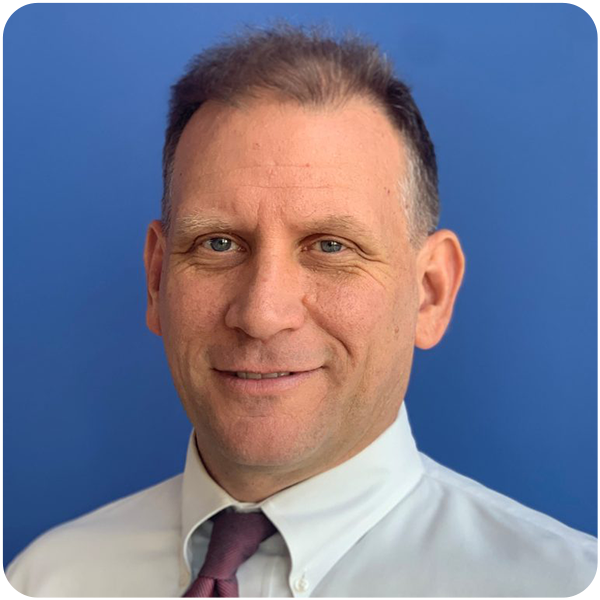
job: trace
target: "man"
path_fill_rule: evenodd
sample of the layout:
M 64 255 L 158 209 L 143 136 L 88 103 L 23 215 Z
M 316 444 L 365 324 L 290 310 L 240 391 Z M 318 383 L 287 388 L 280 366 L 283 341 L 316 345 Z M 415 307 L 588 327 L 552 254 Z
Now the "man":
M 244 37 L 201 54 L 173 89 L 164 153 L 163 218 L 150 224 L 145 247 L 149 329 L 162 337 L 175 385 L 194 429 L 183 474 L 52 530 L 33 543 L 7 570 L 13 587 L 30 596 L 323 596 L 570 596 L 583 590 L 595 576 L 596 540 L 494 492 L 438 464 L 416 451 L 404 405 L 414 347 L 429 349 L 441 339 L 448 324 L 464 270 L 464 257 L 455 233 L 437 229 L 438 209 L 436 161 L 433 146 L 412 96 L 374 47 L 352 39 L 339 42 L 284 27 Z

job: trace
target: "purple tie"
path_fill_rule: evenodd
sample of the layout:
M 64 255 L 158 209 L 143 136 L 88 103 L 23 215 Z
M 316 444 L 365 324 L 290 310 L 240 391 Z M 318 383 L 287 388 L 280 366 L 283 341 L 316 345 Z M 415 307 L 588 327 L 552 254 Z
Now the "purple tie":
M 273 534 L 277 530 L 262 512 L 241 513 L 221 511 L 213 519 L 213 528 L 206 558 L 197 578 L 183 597 L 239 597 L 238 584 L 236 577 L 238 567 L 254 554 L 261 542 Z

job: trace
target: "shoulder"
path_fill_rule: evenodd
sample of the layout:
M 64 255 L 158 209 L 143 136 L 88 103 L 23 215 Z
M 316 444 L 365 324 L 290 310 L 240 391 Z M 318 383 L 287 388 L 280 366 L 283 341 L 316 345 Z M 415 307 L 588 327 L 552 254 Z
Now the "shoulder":
M 356 588 L 369 581 L 362 594 L 372 596 L 433 597 L 541 597 L 571 596 L 582 591 L 592 582 L 596 572 L 597 540 L 592 536 L 573 529 L 546 515 L 525 506 L 445 467 L 421 454 L 424 470 L 421 480 L 380 522 L 355 545 L 332 571 L 327 581 L 339 582 L 345 573 L 352 573 L 352 585 L 348 585 L 347 595 L 356 595 Z M 375 569 L 381 575 L 375 582 L 369 576 Z
M 171 548 L 176 559 L 179 538 L 182 476 L 178 475 L 153 486 L 108 504 L 87 514 L 53 528 L 40 536 L 21 552 L 7 568 L 6 575 L 12 586 L 22 593 L 32 596 L 82 596 L 86 586 L 96 580 L 105 582 L 86 588 L 104 591 L 100 595 L 112 596 L 110 588 L 119 578 L 119 572 L 125 568 L 135 571 L 136 564 L 144 553 L 152 554 L 157 548 L 164 549 Z
M 478 482 L 440 464 L 422 453 L 420 453 L 431 490 L 437 488 L 437 493 L 443 495 L 451 506 L 462 506 L 469 518 L 465 520 L 464 525 L 471 524 L 483 526 L 483 518 L 495 525 L 502 524 L 503 528 L 517 529 L 526 535 L 537 534 L 545 539 L 561 539 L 568 543 L 588 545 L 595 545 L 597 541 L 593 536 L 574 529 L 543 513 L 530 508 L 507 496 L 493 490 Z
M 571 595 L 580 592 L 588 586 L 595 576 L 597 564 L 597 538 L 572 528 L 545 514 L 530 508 L 444 466 L 421 453 L 425 474 L 424 493 L 437 498 L 438 516 L 445 524 L 446 539 L 451 545 L 451 557 L 460 557 L 475 570 L 472 580 L 491 587 L 494 595 L 538 595 L 542 596 Z

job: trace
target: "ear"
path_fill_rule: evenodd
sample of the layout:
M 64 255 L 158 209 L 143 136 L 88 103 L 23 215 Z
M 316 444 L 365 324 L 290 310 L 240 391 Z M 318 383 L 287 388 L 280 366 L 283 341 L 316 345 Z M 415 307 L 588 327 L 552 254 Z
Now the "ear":
M 416 329 L 415 345 L 422 349 L 428 349 L 434 346 L 440 341 L 446 330 L 450 320 L 455 300 L 464 274 L 465 260 L 460 243 L 456 235 L 448 230 L 439 230 L 429 236 L 419 252 L 417 260 L 419 295 L 419 310 Z
M 146 320 L 148 328 L 154 333 L 161 336 L 161 329 L 159 311 L 159 295 L 164 253 L 166 242 L 161 222 L 157 220 L 151 222 L 148 228 L 144 250 L 144 261 L 146 273 L 147 293 L 147 307 Z

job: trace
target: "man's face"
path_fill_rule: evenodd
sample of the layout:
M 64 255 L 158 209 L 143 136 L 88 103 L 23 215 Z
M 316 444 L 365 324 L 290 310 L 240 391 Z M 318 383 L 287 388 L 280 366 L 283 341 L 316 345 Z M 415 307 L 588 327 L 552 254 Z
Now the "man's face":
M 406 390 L 412 358 L 419 301 L 415 251 L 410 245 L 397 184 L 407 168 L 403 143 L 381 110 L 363 99 L 355 99 L 340 109 L 309 109 L 262 98 L 236 109 L 209 102 L 197 111 L 184 130 L 176 152 L 172 190 L 172 222 L 167 238 L 158 237 L 163 254 L 158 301 L 148 315 L 152 330 L 162 335 L 176 388 L 196 430 L 198 447 L 207 462 L 314 474 L 338 464 L 366 446 L 394 421 Z M 283 378 L 255 380 L 236 377 L 236 371 L 297 373 Z

